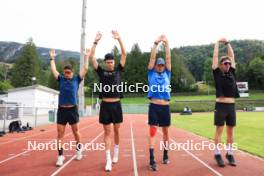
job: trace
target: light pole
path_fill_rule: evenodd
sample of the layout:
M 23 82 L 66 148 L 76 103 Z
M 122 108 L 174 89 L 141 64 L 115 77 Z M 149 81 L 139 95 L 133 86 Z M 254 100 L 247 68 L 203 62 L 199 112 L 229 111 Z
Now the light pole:
M 81 33 L 81 41 L 80 62 L 80 70 L 83 66 L 84 64 L 84 60 L 85 44 L 85 38 L 86 18 L 86 8 L 87 0 L 83 0 L 82 11 L 82 16 Z M 84 114 L 84 80 L 80 83 L 79 88 L 78 94 L 79 98 L 79 112 L 82 117 Z

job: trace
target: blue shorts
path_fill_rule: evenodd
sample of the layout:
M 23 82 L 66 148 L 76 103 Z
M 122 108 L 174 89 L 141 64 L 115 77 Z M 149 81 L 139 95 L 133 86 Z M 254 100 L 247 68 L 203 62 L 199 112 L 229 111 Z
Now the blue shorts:
M 169 105 L 159 105 L 151 103 L 150 103 L 149 107 L 148 118 L 148 124 L 151 125 L 155 126 L 166 127 L 170 126 L 171 122 L 170 107 Z

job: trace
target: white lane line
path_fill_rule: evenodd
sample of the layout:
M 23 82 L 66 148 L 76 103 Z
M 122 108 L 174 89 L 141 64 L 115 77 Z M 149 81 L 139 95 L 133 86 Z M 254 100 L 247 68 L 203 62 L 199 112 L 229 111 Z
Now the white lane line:
M 203 161 L 200 159 L 195 155 L 181 146 L 182 149 L 189 155 L 199 162 L 206 167 L 216 175 L 219 176 L 223 176 L 223 175 L 211 167 Z M 178 143 L 176 141 L 171 138 L 170 139 L 171 141 L 175 143 Z M 162 134 L 159 130 L 158 132 L 161 134 Z
M 71 163 L 69 162 L 72 162 L 76 157 L 76 155 L 75 155 L 69 159 L 66 163 L 61 166 L 61 167 L 51 174 L 51 176 L 55 176 L 57 174 L 69 164 Z M 103 133 L 103 130 L 100 134 L 99 132 L 99 136 L 98 134 L 92 141 L 89 142 L 92 143 L 100 137 Z
M 180 129 L 177 128 L 177 130 L 180 130 L 186 133 L 188 133 L 195 136 L 199 139 L 199 138 L 204 141 L 205 141 L 205 140 L 210 142 L 214 142 L 213 140 L 197 134 L 187 131 Z M 258 160 L 264 162 L 264 159 L 261 158 L 255 155 L 242 150 L 235 150 L 238 152 L 242 154 L 244 154 L 248 156 Z
M 0 165 L 1 164 L 7 161 L 11 160 L 20 156 L 24 154 L 35 150 L 26 150 L 26 151 L 19 153 L 13 156 L 0 161 Z M 95 122 L 91 124 L 90 124 L 87 126 L 80 129 L 80 131 L 89 127 L 95 124 L 98 124 Z M 64 137 L 68 136 L 72 134 L 72 132 L 68 132 L 70 133 L 67 133 Z M 54 140 L 56 139 L 53 139 L 48 142 L 49 143 L 50 143 Z
M 133 161 L 134 175 L 134 176 L 138 176 L 137 163 L 136 159 L 135 146 L 134 142 L 133 129 L 133 125 L 131 121 L 130 120 L 130 125 L 131 137 L 132 151 Z

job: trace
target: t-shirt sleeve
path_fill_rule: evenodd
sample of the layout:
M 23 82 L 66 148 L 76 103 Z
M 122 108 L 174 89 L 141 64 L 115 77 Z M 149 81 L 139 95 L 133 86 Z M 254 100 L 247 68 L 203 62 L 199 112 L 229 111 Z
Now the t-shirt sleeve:
M 57 81 L 59 82 L 63 79 L 63 75 L 59 74 Z
M 77 78 L 78 84 L 80 84 L 83 79 L 81 78 L 79 74 L 78 73 Z
M 218 76 L 220 72 L 220 68 L 218 66 L 216 69 L 213 69 L 213 72 L 214 79 L 217 83 Z
M 148 79 L 149 81 L 152 76 L 154 72 L 155 68 L 151 69 L 148 69 Z
M 97 69 L 94 70 L 97 72 L 97 73 L 100 78 L 103 74 L 103 68 L 102 70 L 101 66 L 98 65 Z
M 166 67 L 165 71 L 168 76 L 169 79 L 171 79 L 171 70 L 168 70 Z
M 230 68 L 230 72 L 234 74 L 235 74 L 236 70 L 235 68 L 231 67 Z
M 212 70 L 214 75 L 218 74 L 220 70 L 218 66 L 217 68 Z
M 122 71 L 124 71 L 124 67 L 119 63 L 117 67 L 117 70 Z

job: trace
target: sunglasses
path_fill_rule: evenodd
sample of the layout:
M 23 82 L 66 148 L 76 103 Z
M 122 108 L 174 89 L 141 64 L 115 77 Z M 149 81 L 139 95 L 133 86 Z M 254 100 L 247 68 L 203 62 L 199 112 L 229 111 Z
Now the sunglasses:
M 68 75 L 72 73 L 69 71 L 64 71 L 64 74 L 68 74 Z
M 156 66 L 160 67 L 164 67 L 164 64 L 159 64 Z
M 222 63 L 226 66 L 229 65 L 230 67 L 231 63 L 232 62 L 226 62 Z

